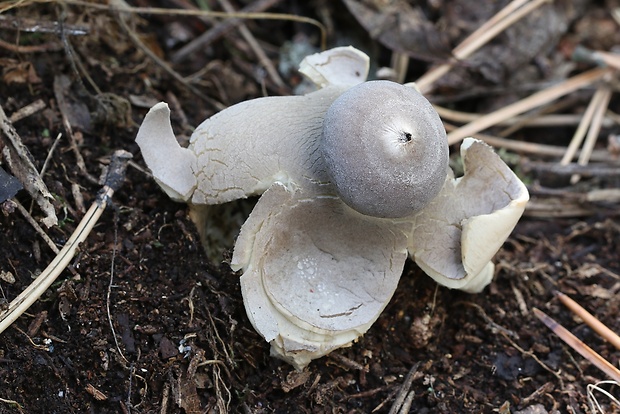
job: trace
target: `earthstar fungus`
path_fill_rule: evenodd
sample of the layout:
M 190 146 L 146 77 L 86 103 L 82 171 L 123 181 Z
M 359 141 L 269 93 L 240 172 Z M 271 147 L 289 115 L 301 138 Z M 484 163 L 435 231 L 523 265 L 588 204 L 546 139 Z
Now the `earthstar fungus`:
M 241 286 L 246 311 L 253 326 L 271 345 L 272 354 L 301 369 L 314 359 L 350 343 L 367 331 L 393 296 L 408 255 L 439 284 L 476 293 L 490 283 L 494 270 L 491 260 L 517 223 L 529 198 L 525 186 L 488 145 L 468 137 L 460 148 L 465 170 L 464 177 L 455 178 L 448 165 L 448 148 L 444 128 L 429 102 L 411 86 L 385 81 L 366 81 L 369 57 L 352 47 L 341 47 L 306 57 L 299 68 L 320 89 L 304 96 L 266 97 L 243 102 L 226 109 L 203 122 L 192 135 L 188 149 L 180 147 L 172 131 L 168 106 L 161 102 L 149 110 L 135 140 L 156 180 L 171 198 L 195 205 L 224 203 L 255 195 L 262 195 L 241 230 L 235 245 L 230 267 L 242 271 Z

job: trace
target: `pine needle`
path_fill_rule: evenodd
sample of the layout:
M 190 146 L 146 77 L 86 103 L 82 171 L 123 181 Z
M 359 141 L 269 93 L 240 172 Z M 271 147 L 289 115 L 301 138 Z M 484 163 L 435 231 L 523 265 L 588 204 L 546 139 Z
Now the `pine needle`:
M 540 320 L 559 337 L 572 348 L 606 374 L 607 376 L 616 381 L 620 381 L 620 370 L 613 365 L 599 354 L 585 344 L 555 320 L 536 308 L 533 308 L 533 311 L 536 316 Z

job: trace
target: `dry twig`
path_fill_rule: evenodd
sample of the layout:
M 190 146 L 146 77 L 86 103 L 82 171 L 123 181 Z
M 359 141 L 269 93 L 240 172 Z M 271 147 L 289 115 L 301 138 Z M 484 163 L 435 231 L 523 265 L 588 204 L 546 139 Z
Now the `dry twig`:
M 68 82 L 68 78 L 61 76 L 55 76 L 53 86 L 54 92 L 59 111 L 61 112 L 63 126 L 69 139 L 70 146 L 76 159 L 76 164 L 81 174 L 93 183 L 98 183 L 98 180 L 89 173 L 86 167 L 86 164 L 78 146 L 69 117 L 70 107 L 65 96 L 65 88 Z
M 273 64 L 245 24 L 241 22 L 238 27 L 241 34 L 253 51 L 261 64 L 265 69 L 275 84 L 279 87 L 284 87 L 285 84 Z M 229 13 L 234 13 L 236 12 L 231 3 L 227 0 L 218 0 L 224 10 Z
M 231 18 L 218 23 L 208 30 L 182 47 L 172 55 L 171 60 L 176 63 L 186 58 L 191 54 L 199 50 L 203 50 L 213 42 L 223 35 L 229 30 L 239 25 L 242 20 L 239 18 Z M 260 0 L 250 4 L 239 11 L 242 13 L 247 13 L 262 12 L 280 2 L 282 0 Z
M 130 26 L 127 20 L 128 19 L 127 14 L 132 8 L 123 0 L 110 0 L 110 2 L 113 6 L 121 11 L 118 16 L 118 21 L 120 25 L 131 40 L 133 44 L 165 71 L 172 77 L 201 99 L 213 106 L 216 110 L 221 110 L 225 108 L 225 106 L 219 102 L 209 97 L 202 93 L 192 85 L 177 72 L 167 63 L 153 52 L 150 48 L 146 47 L 140 38 Z
M 41 99 L 37 99 L 37 100 L 21 108 L 13 113 L 10 117 L 10 121 L 13 123 L 17 122 L 45 108 L 46 106 L 45 102 Z
M 410 408 L 415 392 L 410 390 L 413 382 L 414 376 L 418 369 L 420 362 L 416 362 L 412 367 L 405 378 L 403 383 L 399 391 L 393 404 L 390 409 L 389 414 L 404 414 L 409 413 Z
M 35 230 L 40 236 L 52 251 L 57 255 L 60 251 L 51 239 L 32 217 L 25 207 L 22 206 L 17 199 L 13 200 L 17 208 L 27 221 Z

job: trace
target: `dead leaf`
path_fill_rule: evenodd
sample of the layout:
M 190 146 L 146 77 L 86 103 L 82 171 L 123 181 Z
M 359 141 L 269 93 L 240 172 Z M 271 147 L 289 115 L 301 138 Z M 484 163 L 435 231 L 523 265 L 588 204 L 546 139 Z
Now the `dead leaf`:
M 179 407 L 185 410 L 186 413 L 202 413 L 200 399 L 198 395 L 195 380 L 193 376 L 189 376 L 187 372 L 182 372 L 179 367 L 175 365 L 171 369 L 169 373 L 169 379 L 171 386 L 174 403 Z
M 582 295 L 587 296 L 604 299 L 610 299 L 616 296 L 609 290 L 597 284 L 592 284 L 594 285 L 589 285 L 576 287 L 577 291 Z
M 287 375 L 286 380 L 282 382 L 281 387 L 283 391 L 287 393 L 296 388 L 306 383 L 311 375 L 311 371 L 305 370 L 301 372 L 296 371 L 292 371 Z
M 6 84 L 19 83 L 27 83 L 31 84 L 40 83 L 41 79 L 37 75 L 33 65 L 30 61 L 21 62 L 11 59 L 0 59 L 0 66 L 3 66 L 2 73 L 3 80 Z
M 96 400 L 100 401 L 107 400 L 108 397 L 102 392 L 96 388 L 91 384 L 87 384 L 86 389 L 85 387 L 86 392 L 87 392 L 93 396 Z
M 0 279 L 6 282 L 7 283 L 12 284 L 16 282 L 14 275 L 9 271 L 0 271 Z

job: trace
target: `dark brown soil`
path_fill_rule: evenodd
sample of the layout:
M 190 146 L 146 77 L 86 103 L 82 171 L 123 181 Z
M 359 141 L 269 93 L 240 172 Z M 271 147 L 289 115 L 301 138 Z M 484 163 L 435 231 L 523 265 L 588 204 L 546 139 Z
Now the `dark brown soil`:
M 94 181 L 116 148 L 135 154 L 124 183 L 71 264 L 45 294 L 0 337 L 0 413 L 231 413 L 388 413 L 411 371 L 411 413 L 591 412 L 586 386 L 608 379 L 541 324 L 531 311 L 535 307 L 544 310 L 617 367 L 620 353 L 575 317 L 552 295 L 556 289 L 570 295 L 615 332 L 620 332 L 620 231 L 617 202 L 592 205 L 579 217 L 561 217 L 562 207 L 542 217 L 525 216 L 496 257 L 496 280 L 481 294 L 471 295 L 438 287 L 412 263 L 408 263 L 395 296 L 369 332 L 356 343 L 311 363 L 302 373 L 269 356 L 269 345 L 254 331 L 245 314 L 237 277 L 224 262 L 208 261 L 185 205 L 172 202 L 139 166 L 145 167 L 133 139 L 149 104 L 165 99 L 172 105 L 174 128 L 183 136 L 216 110 L 213 100 L 226 106 L 263 94 L 289 94 L 301 79 L 293 73 L 282 73 L 285 85 L 276 85 L 236 29 L 171 66 L 185 77 L 200 72 L 190 82 L 201 98 L 173 78 L 134 44 L 117 14 L 86 7 L 55 4 L 22 5 L 0 15 L 0 103 L 8 116 L 40 98 L 46 108 L 14 124 L 39 169 L 51 152 L 44 180 L 52 193 L 60 225 L 45 230 L 57 246 L 63 246 L 102 187 Z M 575 2 L 576 10 L 545 8 L 559 29 L 539 15 L 528 31 L 543 35 L 545 44 L 518 56 L 520 62 L 497 64 L 500 76 L 492 79 L 473 65 L 444 80 L 435 98 L 459 110 L 486 111 L 532 92 L 514 87 L 516 81 L 534 88 L 561 75 L 570 47 L 580 44 L 605 50 L 618 43 L 620 30 L 608 13 L 616 2 Z M 5 203 L 0 218 L 0 271 L 13 274 L 15 283 L 0 280 L 1 298 L 11 302 L 55 256 L 22 214 Z M 341 2 L 281 2 L 270 10 L 321 19 L 329 27 L 329 44 L 354 44 L 370 53 L 375 64 L 389 66 L 390 48 L 404 47 L 391 37 L 374 42 Z M 468 1 L 421 1 L 430 28 L 451 23 L 421 50 L 408 51 L 417 59 L 442 58 L 489 10 Z M 131 15 L 126 24 L 153 53 L 168 62 L 185 43 L 213 26 L 194 17 Z M 308 37 L 308 44 L 317 45 L 317 29 L 299 22 L 245 21 L 276 68 L 284 42 Z M 567 127 L 514 133 L 515 139 L 567 146 L 575 128 Z M 617 177 L 585 180 L 580 189 L 620 187 Z M 17 30 L 10 22 L 18 22 L 22 29 L 42 22 L 63 22 L 50 32 Z M 76 145 L 87 169 L 80 169 L 61 113 L 69 117 Z M 43 215 L 24 190 L 15 197 L 37 219 Z M 184 7 L 185 2 L 135 0 L 134 6 Z M 581 113 L 590 94 L 577 94 L 565 113 Z M 413 80 L 429 66 L 428 60 L 413 60 L 407 80 Z M 518 170 L 525 162 L 541 160 L 536 154 L 508 154 Z M 620 408 L 599 392 L 596 396 L 606 413 L 620 412 Z M 529 175 L 523 179 L 557 187 L 564 181 Z M 511 46 L 515 39 L 504 35 L 486 53 Z M 601 133 L 602 138 L 620 130 L 616 123 Z M 618 113 L 618 100 L 614 96 L 609 109 Z M 58 133 L 64 134 L 52 153 L 52 145 Z M 87 34 L 72 34 L 78 26 L 86 29 Z M 603 386 L 618 397 L 618 387 Z M 492 59 L 517 55 L 500 53 Z M 252 2 L 238 2 L 237 9 Z

